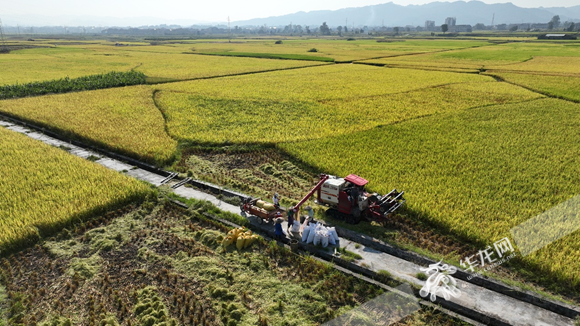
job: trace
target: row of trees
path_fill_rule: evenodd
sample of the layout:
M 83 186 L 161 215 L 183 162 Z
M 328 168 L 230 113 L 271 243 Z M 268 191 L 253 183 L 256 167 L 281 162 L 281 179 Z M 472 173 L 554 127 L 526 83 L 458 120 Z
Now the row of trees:
M 320 34 L 325 35 L 331 35 L 332 31 L 326 23 L 327 22 L 323 22 L 323 23 L 319 28 Z M 336 29 L 338 35 L 342 35 L 343 32 L 348 34 L 349 30 L 347 26 L 338 26 Z M 355 28 L 351 30 L 353 34 L 365 33 L 364 29 Z
M 315 34 L 324 35 L 330 35 L 334 33 L 341 35 L 344 33 L 348 33 L 350 32 L 355 34 L 364 33 L 365 31 L 364 29 L 354 28 L 349 29 L 347 26 L 337 26 L 334 32 L 324 21 L 321 26 L 313 28 L 309 26 L 305 26 L 289 24 L 281 28 L 262 26 L 254 30 L 260 34 L 276 34 L 299 35 L 317 35 Z M 247 31 L 247 29 L 243 30 L 236 26 L 232 30 L 232 32 L 237 33 Z
M 555 15 L 548 23 L 548 29 L 552 30 L 554 29 L 558 29 L 561 25 L 560 19 L 559 15 Z M 566 31 L 571 32 L 577 30 L 579 26 L 573 22 L 565 22 L 562 26 L 564 31 Z
M 290 24 L 285 26 L 252 26 L 244 27 L 234 26 L 230 29 L 229 27 L 224 25 L 214 26 L 193 26 L 190 28 L 138 28 L 129 29 L 113 28 L 102 31 L 106 34 L 117 35 L 129 34 L 127 35 L 156 35 L 163 36 L 186 35 L 204 35 L 225 34 L 242 35 L 246 34 L 265 35 L 335 35 L 342 36 L 345 34 L 351 35 L 368 33 L 379 35 L 387 33 L 393 33 L 397 35 L 401 32 L 426 31 L 435 32 L 435 30 L 420 26 L 390 27 L 356 27 L 339 26 L 331 29 L 325 21 L 319 26 L 307 26 Z M 572 22 L 560 23 L 560 17 L 557 15 L 551 19 L 549 23 L 539 24 L 500 24 L 493 26 L 489 26 L 479 23 L 473 26 L 473 30 L 509 30 L 513 32 L 519 30 L 555 30 L 561 27 L 561 30 L 570 31 L 580 30 L 580 23 L 576 24 Z M 439 27 L 443 34 L 453 29 L 446 24 L 444 24 Z
M 533 30 L 558 30 L 570 32 L 580 30 L 580 24 L 575 23 L 566 21 L 567 22 L 561 23 L 559 15 L 555 15 L 548 23 L 538 24 L 528 24 L 524 23 L 520 24 L 501 24 L 493 26 L 487 26 L 481 23 L 476 24 L 473 26 L 473 30 L 489 30 L 493 29 L 506 30 L 513 32 L 520 30 L 524 30 L 528 31 Z

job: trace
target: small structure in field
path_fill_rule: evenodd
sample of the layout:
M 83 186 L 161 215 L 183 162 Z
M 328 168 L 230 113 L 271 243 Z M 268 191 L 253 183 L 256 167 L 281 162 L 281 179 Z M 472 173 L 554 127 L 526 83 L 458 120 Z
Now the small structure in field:
M 570 34 L 544 34 L 538 36 L 538 39 L 560 40 L 575 40 L 578 38 L 574 35 Z

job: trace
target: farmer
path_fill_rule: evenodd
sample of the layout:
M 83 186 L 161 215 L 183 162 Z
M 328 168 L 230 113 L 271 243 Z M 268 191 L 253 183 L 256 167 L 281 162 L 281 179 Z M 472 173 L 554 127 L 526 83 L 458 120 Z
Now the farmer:
M 280 208 L 279 201 L 279 197 L 278 193 L 275 193 L 272 199 L 273 201 L 273 203 L 276 209 Z
M 351 194 L 353 205 L 358 205 L 358 201 L 360 193 L 360 192 L 357 186 L 356 186 L 352 188 Z
M 300 223 L 303 224 L 307 217 L 308 219 L 308 224 L 314 221 L 313 216 L 314 218 L 314 213 L 312 207 L 308 205 L 305 208 L 308 214 L 308 216 L 301 216 L 300 219 Z
M 275 238 L 278 239 L 283 239 L 286 235 L 283 230 L 282 225 L 283 218 L 282 218 L 280 213 L 278 213 L 275 222 Z
M 288 225 L 287 230 L 289 234 L 292 226 L 293 226 L 294 222 L 294 206 L 290 206 L 287 213 L 288 221 Z

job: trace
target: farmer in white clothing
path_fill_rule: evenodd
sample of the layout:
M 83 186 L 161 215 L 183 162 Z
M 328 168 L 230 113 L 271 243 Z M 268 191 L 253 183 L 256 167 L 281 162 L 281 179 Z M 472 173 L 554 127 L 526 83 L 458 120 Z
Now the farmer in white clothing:
M 277 208 L 279 208 L 280 207 L 279 202 L 279 197 L 278 193 L 275 193 L 272 199 L 273 201 L 274 206 Z

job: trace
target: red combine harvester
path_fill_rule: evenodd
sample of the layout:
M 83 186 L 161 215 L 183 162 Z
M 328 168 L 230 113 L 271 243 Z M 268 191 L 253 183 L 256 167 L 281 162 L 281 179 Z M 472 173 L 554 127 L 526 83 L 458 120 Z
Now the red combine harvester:
M 403 197 L 404 191 L 399 192 L 395 189 L 383 196 L 376 193 L 370 194 L 365 191 L 364 188 L 368 181 L 352 173 L 345 178 L 321 174 L 319 183 L 295 206 L 294 211 L 298 211 L 299 207 L 311 197 L 314 193 L 318 193 L 316 203 L 330 207 L 325 214 L 352 224 L 357 224 L 363 219 L 370 221 L 384 222 L 388 217 L 392 213 L 404 204 L 405 200 Z

